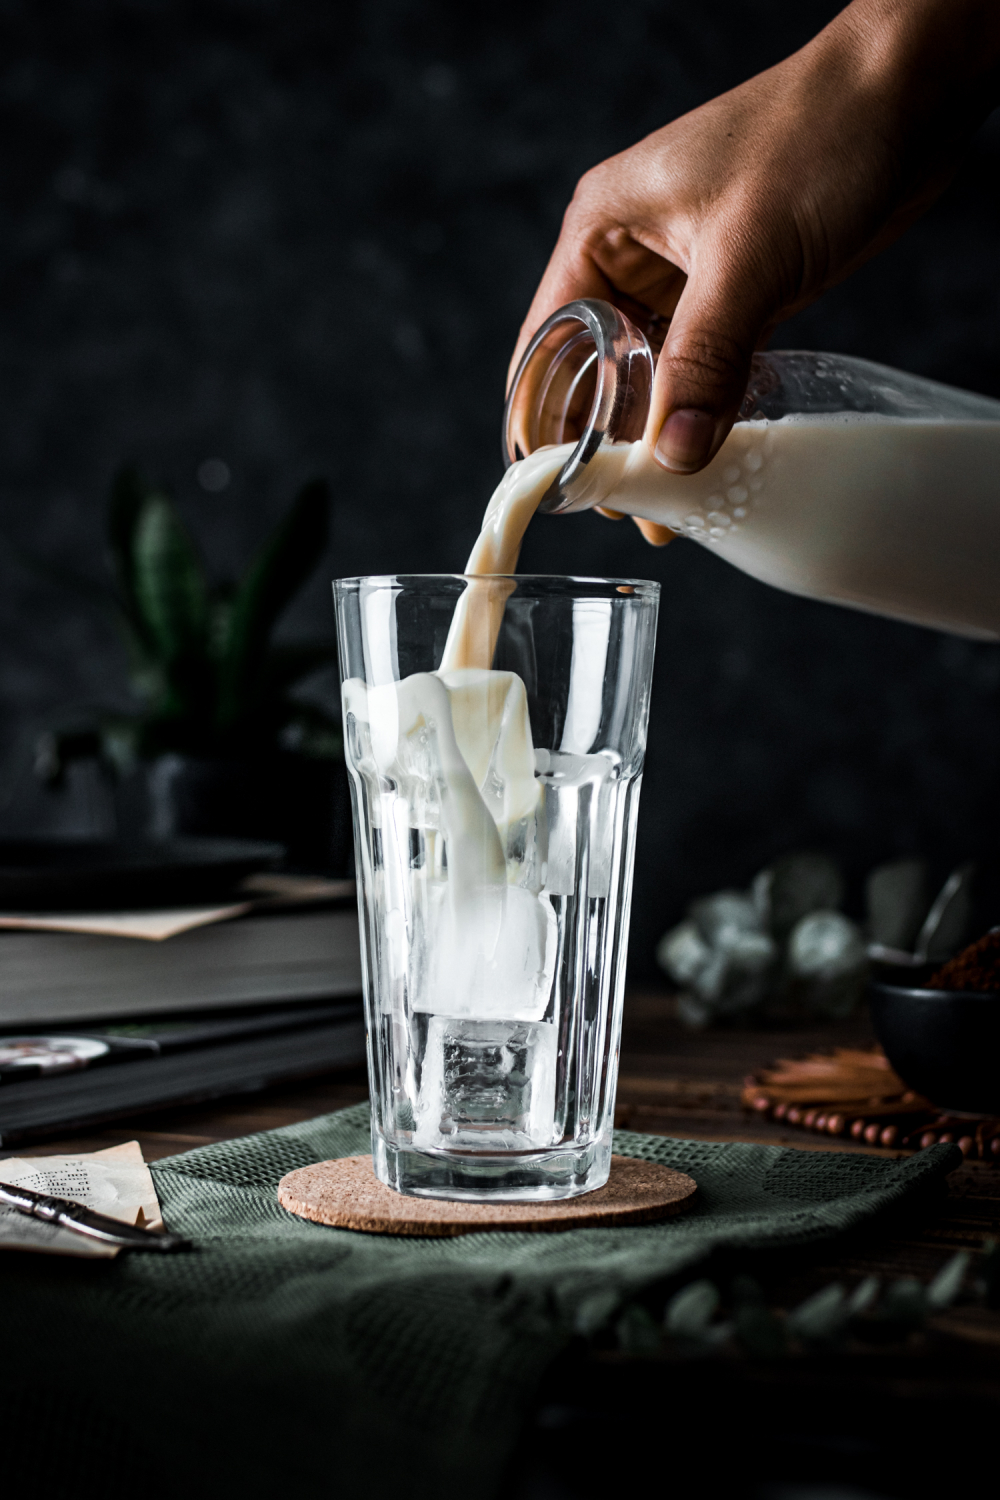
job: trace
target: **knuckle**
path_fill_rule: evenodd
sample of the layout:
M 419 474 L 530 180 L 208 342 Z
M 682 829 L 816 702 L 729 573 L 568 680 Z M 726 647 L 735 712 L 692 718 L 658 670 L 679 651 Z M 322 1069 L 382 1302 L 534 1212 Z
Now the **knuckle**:
M 601 218 L 608 205 L 609 196 L 605 189 L 607 178 L 607 163 L 600 163 L 589 169 L 579 178 L 566 211 L 566 221 L 571 222 L 590 223 L 596 218 Z
M 751 351 L 740 342 L 720 331 L 697 328 L 686 332 L 683 343 L 677 347 L 665 349 L 661 360 L 671 381 L 686 385 L 729 385 L 745 377 Z

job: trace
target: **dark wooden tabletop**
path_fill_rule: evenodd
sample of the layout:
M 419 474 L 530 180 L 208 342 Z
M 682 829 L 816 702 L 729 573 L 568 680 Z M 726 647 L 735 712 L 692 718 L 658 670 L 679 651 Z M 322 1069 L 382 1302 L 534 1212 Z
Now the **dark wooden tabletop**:
M 572 1370 L 562 1363 L 539 1398 L 531 1483 L 523 1494 L 540 1497 L 599 1493 L 599 1468 L 576 1471 L 560 1455 L 578 1423 L 581 1440 L 597 1416 L 585 1394 L 592 1387 L 603 1391 L 601 1421 L 607 1423 L 607 1392 L 616 1391 L 617 1442 L 628 1445 L 662 1422 L 668 1409 L 694 1433 L 722 1401 L 731 1403 L 729 1429 L 756 1459 L 757 1479 L 817 1477 L 866 1482 L 879 1495 L 941 1495 L 951 1470 L 936 1437 L 959 1424 L 968 1461 L 1000 1417 L 1000 1314 L 967 1297 L 904 1348 L 783 1361 L 639 1359 L 604 1349 L 575 1355 Z M 744 1112 L 740 1100 L 743 1077 L 774 1059 L 837 1046 L 872 1045 L 865 1020 L 792 1030 L 684 1030 L 668 994 L 632 993 L 626 1003 L 616 1123 L 633 1129 L 696 1140 L 765 1142 L 807 1150 L 862 1151 L 892 1158 L 903 1153 L 812 1136 Z M 849 1289 L 869 1273 L 888 1279 L 914 1275 L 926 1283 L 959 1248 L 978 1257 L 987 1236 L 1000 1236 L 1000 1166 L 968 1161 L 952 1174 L 942 1199 L 911 1217 L 785 1260 L 770 1258 L 758 1271 L 771 1307 L 789 1309 L 815 1289 L 837 1280 Z M 37 1146 L 31 1153 L 93 1150 L 136 1138 L 150 1162 L 200 1145 L 304 1120 L 367 1098 L 365 1072 L 359 1069 L 209 1104 L 167 1110 Z M 783 1412 L 784 1427 L 764 1441 L 775 1411 Z M 746 1494 L 749 1457 L 732 1479 Z M 721 1457 L 716 1467 L 724 1493 L 727 1471 Z M 576 1394 L 568 1401 L 562 1386 L 568 1381 Z

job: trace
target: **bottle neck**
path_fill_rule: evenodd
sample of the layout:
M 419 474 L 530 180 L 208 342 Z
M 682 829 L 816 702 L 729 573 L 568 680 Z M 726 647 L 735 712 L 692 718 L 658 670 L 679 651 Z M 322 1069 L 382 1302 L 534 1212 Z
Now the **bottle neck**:
M 646 429 L 655 361 L 648 338 L 619 308 L 599 299 L 580 299 L 561 308 L 540 326 L 520 362 L 509 392 L 503 417 L 503 454 L 507 465 L 545 446 L 573 443 L 572 451 L 538 508 L 543 512 L 563 512 L 589 508 L 607 498 L 597 475 L 588 465 L 601 446 L 637 441 Z M 651 333 L 660 345 L 666 321 L 655 317 Z

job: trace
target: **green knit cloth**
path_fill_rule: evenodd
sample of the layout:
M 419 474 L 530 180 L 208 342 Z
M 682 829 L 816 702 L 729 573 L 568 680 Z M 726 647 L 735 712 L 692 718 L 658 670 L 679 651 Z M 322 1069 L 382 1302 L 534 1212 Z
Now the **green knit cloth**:
M 291 1127 L 190 1151 L 152 1167 L 167 1225 L 194 1238 L 198 1251 L 175 1256 L 123 1255 L 113 1262 L 88 1262 L 10 1252 L 0 1262 L 3 1315 L 2 1396 L 8 1480 L 44 1478 L 47 1495 L 77 1494 L 89 1474 L 105 1476 L 105 1494 L 254 1496 L 368 1493 L 416 1500 L 451 1492 L 487 1498 L 496 1492 L 542 1372 L 571 1337 L 575 1310 L 598 1292 L 632 1293 L 694 1268 L 718 1247 L 761 1249 L 811 1244 L 858 1226 L 941 1180 L 960 1158 L 946 1145 L 903 1160 L 737 1144 L 704 1144 L 619 1131 L 616 1151 L 689 1171 L 700 1187 L 694 1207 L 678 1219 L 651 1226 L 574 1229 L 559 1233 L 481 1232 L 448 1239 L 395 1238 L 316 1226 L 287 1214 L 276 1202 L 276 1183 L 292 1168 L 370 1148 L 368 1106 L 362 1105 Z

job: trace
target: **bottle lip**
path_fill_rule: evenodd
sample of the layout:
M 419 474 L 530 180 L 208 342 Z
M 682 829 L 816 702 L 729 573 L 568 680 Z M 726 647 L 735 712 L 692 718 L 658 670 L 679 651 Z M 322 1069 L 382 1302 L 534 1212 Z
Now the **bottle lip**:
M 615 305 L 600 299 L 578 299 L 556 310 L 537 330 L 517 367 L 505 405 L 502 428 L 502 451 L 506 466 L 553 440 L 562 441 L 570 406 L 579 399 L 587 378 L 594 382 L 589 412 L 575 441 L 574 448 L 537 508 L 542 512 L 562 512 L 599 503 L 586 467 L 602 444 L 634 440 L 644 429 L 653 377 L 653 357 L 644 334 Z

